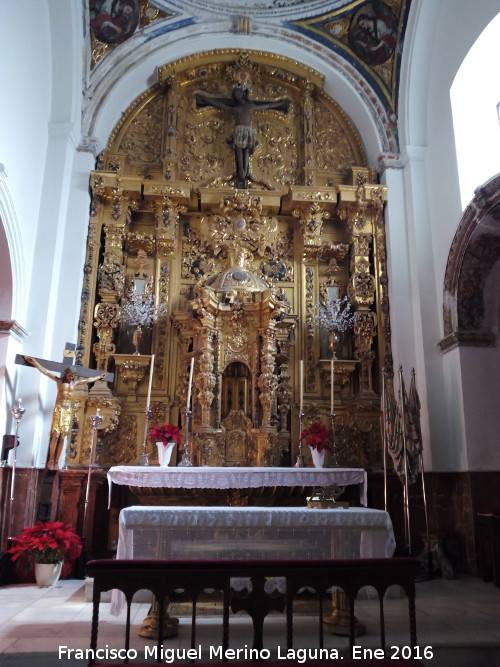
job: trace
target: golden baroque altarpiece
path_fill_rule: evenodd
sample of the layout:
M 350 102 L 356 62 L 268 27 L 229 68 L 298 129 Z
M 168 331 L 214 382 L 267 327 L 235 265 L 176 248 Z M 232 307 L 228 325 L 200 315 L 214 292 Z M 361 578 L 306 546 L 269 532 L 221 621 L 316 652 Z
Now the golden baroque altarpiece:
M 331 296 L 350 296 L 355 312 L 355 326 L 344 338 L 334 374 L 337 457 L 341 466 L 377 468 L 382 460 L 380 397 L 380 370 L 391 354 L 383 209 L 387 190 L 368 166 L 358 133 L 340 107 L 322 91 L 322 75 L 296 62 L 267 53 L 224 50 L 204 53 L 161 67 L 158 71 L 158 83 L 133 102 L 116 126 L 90 180 L 92 200 L 78 345 L 79 363 L 116 373 L 113 388 L 101 382 L 75 398 L 73 428 L 68 444 L 67 461 L 69 468 L 88 464 L 91 440 L 89 417 L 98 406 L 105 417 L 100 433 L 95 462 L 103 467 L 138 463 L 144 443 L 146 403 L 151 357 L 154 353 L 149 427 L 167 422 L 184 427 L 190 360 L 194 357 L 193 406 L 190 453 L 194 465 L 293 465 L 298 451 L 299 360 L 304 364 L 304 427 L 316 420 L 328 424 L 330 409 L 330 352 L 324 335 L 315 325 L 316 304 Z M 274 109 L 258 110 L 251 117 L 258 143 L 251 157 L 246 188 L 236 188 L 232 114 L 226 110 L 196 104 L 196 95 L 229 98 L 234 84 L 251 86 L 250 100 L 291 100 L 286 112 Z M 164 308 L 136 355 L 121 316 L 122 307 L 137 288 Z M 150 460 L 155 463 L 154 444 L 148 441 Z

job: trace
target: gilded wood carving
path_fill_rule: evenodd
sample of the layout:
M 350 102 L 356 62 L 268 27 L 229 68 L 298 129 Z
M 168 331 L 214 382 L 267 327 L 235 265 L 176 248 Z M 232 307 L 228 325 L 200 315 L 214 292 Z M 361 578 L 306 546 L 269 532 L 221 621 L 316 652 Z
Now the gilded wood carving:
M 297 63 L 268 53 L 221 50 L 192 56 L 159 69 L 159 83 L 133 102 L 115 128 L 91 178 L 92 201 L 79 337 L 79 359 L 87 365 L 94 361 L 99 369 L 115 369 L 117 379 L 106 400 L 115 428 L 99 435 L 98 461 L 102 466 L 137 462 L 143 448 L 150 354 L 155 355 L 151 386 L 153 411 L 149 426 L 166 422 L 184 427 L 190 360 L 194 358 L 191 454 L 194 463 L 206 465 L 292 465 L 298 445 L 299 360 L 304 360 L 304 423 L 328 419 L 330 400 L 329 349 L 313 321 L 315 305 L 333 294 L 350 297 L 355 311 L 355 328 L 345 339 L 334 377 L 335 410 L 338 416 L 339 464 L 373 467 L 380 464 L 380 366 L 391 360 L 383 211 L 387 191 L 366 163 L 360 136 L 338 105 L 322 91 L 321 75 Z M 257 142 L 250 157 L 245 189 L 240 185 L 234 147 L 235 124 L 232 110 L 197 104 L 197 99 L 230 99 L 234 83 L 246 84 L 254 101 L 290 100 L 286 113 L 278 108 L 253 109 L 250 123 Z M 165 309 L 149 330 L 136 357 L 121 315 L 124 304 L 138 289 Z M 89 398 L 79 403 L 70 453 L 71 465 L 85 464 L 89 436 L 85 418 Z M 237 412 L 243 424 L 228 438 L 228 424 Z M 153 461 L 153 442 L 145 442 Z

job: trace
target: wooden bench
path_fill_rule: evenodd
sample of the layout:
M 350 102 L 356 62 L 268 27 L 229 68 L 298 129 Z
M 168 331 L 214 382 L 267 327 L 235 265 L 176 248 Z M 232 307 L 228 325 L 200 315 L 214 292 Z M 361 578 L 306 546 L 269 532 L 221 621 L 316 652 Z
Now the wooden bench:
M 87 574 L 94 579 L 93 604 L 90 649 L 95 652 L 97 647 L 100 594 L 116 588 L 125 594 L 127 610 L 125 636 L 125 653 L 130 648 L 130 609 L 133 596 L 138 590 L 149 589 L 159 603 L 159 628 L 163 627 L 165 612 L 163 601 L 170 598 L 175 591 L 183 590 L 192 604 L 191 631 L 191 648 L 196 646 L 196 604 L 201 593 L 208 588 L 223 592 L 221 648 L 223 657 L 229 648 L 229 613 L 243 610 L 250 615 L 253 623 L 253 648 L 259 651 L 263 648 L 263 621 L 271 610 L 286 610 L 286 635 L 287 649 L 293 649 L 293 600 L 300 589 L 307 587 L 315 590 L 318 600 L 318 646 L 323 649 L 323 600 L 330 598 L 332 587 L 342 588 L 348 601 L 350 619 L 349 642 L 351 658 L 355 640 L 355 599 L 362 588 L 369 586 L 375 588 L 379 599 L 381 648 L 385 651 L 384 595 L 390 586 L 397 585 L 402 587 L 408 599 L 409 623 L 409 646 L 417 646 L 415 610 L 415 577 L 419 568 L 419 560 L 411 558 L 376 558 L 347 560 L 329 559 L 291 560 L 99 560 L 87 562 Z M 270 598 L 264 591 L 265 580 L 278 577 L 285 581 L 286 591 L 283 596 Z M 231 589 L 232 578 L 251 578 L 252 592 L 242 597 Z M 164 662 L 161 657 L 162 636 L 160 632 L 157 643 L 157 662 Z M 89 665 L 96 664 L 91 657 Z M 379 658 L 375 663 L 384 664 Z M 414 661 L 406 664 L 421 664 Z

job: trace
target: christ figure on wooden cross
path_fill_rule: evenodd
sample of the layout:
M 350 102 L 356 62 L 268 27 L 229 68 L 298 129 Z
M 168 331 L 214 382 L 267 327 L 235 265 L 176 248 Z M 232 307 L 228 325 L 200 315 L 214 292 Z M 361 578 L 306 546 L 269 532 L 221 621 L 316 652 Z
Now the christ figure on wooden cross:
M 57 396 L 52 418 L 49 447 L 46 466 L 50 470 L 56 470 L 66 437 L 69 432 L 71 425 L 71 421 L 72 401 L 74 389 L 81 384 L 88 384 L 104 378 L 109 374 L 107 372 L 99 374 L 93 377 L 77 377 L 74 367 L 66 367 L 59 378 L 53 374 L 32 357 L 24 355 L 24 359 L 28 364 L 33 366 L 57 384 Z
M 245 84 L 238 84 L 233 87 L 232 99 L 208 97 L 202 94 L 195 94 L 197 107 L 209 106 L 231 112 L 234 120 L 234 127 L 232 141 L 236 157 L 237 179 L 236 188 L 241 189 L 246 189 L 249 173 L 249 158 L 254 151 L 257 144 L 255 129 L 251 127 L 251 120 L 254 111 L 272 109 L 287 112 L 291 101 L 287 99 L 272 101 L 249 100 L 249 86 Z

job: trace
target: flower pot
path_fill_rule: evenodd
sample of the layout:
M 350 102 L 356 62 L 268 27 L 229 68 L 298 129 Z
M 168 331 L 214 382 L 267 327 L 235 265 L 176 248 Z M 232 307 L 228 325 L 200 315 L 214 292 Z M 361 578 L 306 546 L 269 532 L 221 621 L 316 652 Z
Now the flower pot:
M 310 448 L 314 467 L 318 468 L 322 468 L 324 464 L 325 454 L 326 449 L 324 449 L 320 452 L 315 448 Z
M 59 579 L 63 563 L 62 561 L 58 563 L 41 563 L 35 562 L 35 578 L 36 582 L 39 587 L 49 587 L 54 585 Z
M 170 442 L 165 445 L 161 442 L 157 442 L 158 458 L 158 462 L 161 467 L 165 467 L 169 466 L 170 461 L 173 449 L 174 449 L 175 442 Z

